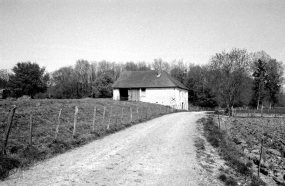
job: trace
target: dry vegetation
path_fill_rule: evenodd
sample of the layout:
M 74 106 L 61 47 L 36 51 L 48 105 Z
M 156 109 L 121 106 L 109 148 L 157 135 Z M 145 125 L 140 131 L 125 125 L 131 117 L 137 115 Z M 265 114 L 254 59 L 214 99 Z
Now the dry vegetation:
M 285 119 L 281 117 L 272 117 L 276 115 L 275 114 L 265 118 L 263 117 L 250 118 L 236 117 L 224 117 L 221 121 L 221 126 L 233 140 L 235 145 L 239 150 L 239 152 L 243 153 L 250 161 L 252 165 L 252 169 L 256 174 L 258 170 L 259 161 L 260 163 L 260 169 L 261 177 L 266 180 L 274 180 L 274 182 L 279 185 L 285 185 L 284 179 L 285 171 L 285 162 L 284 158 L 285 150 L 285 127 L 284 123 Z M 259 160 L 260 158 L 261 142 L 262 138 L 264 142 L 262 157 L 261 162 Z M 216 119 L 216 123 L 218 123 L 217 118 Z
M 5 129 L 10 108 L 14 105 L 17 106 L 12 125 L 8 143 L 6 150 L 8 154 L 0 157 L 0 178 L 3 179 L 8 175 L 8 170 L 18 166 L 25 167 L 37 161 L 52 157 L 56 154 L 63 153 L 67 150 L 87 143 L 88 142 L 145 120 L 156 117 L 171 111 L 167 108 L 159 105 L 139 102 L 131 102 L 113 101 L 110 99 L 75 99 L 71 100 L 33 100 L 11 101 L 0 101 L 0 133 L 3 134 Z M 28 146 L 29 130 L 29 122 L 31 113 L 33 116 L 33 131 L 32 146 Z M 75 106 L 78 106 L 78 112 L 76 132 L 76 136 L 73 137 L 74 116 Z M 58 136 L 55 141 L 56 128 L 60 109 L 62 109 Z M 95 131 L 92 131 L 92 127 L 94 114 L 94 108 L 96 105 L 96 110 Z M 103 120 L 104 107 L 106 108 L 105 119 Z M 1 148 L 4 140 L 0 139 Z M 131 108 L 132 110 L 132 123 L 131 120 Z M 112 106 L 112 115 L 111 113 Z
M 255 186 L 265 185 L 264 181 L 259 180 L 259 178 L 254 175 L 250 162 L 246 159 L 244 154 L 239 151 L 239 150 L 231 138 L 224 130 L 220 130 L 214 121 L 212 117 L 206 119 L 205 118 L 201 121 L 204 127 L 204 134 L 207 140 L 212 146 L 218 150 L 220 156 L 225 160 L 226 164 L 225 166 L 221 166 L 219 170 L 221 173 L 219 179 L 225 183 L 225 185 L 230 186 L 244 185 Z

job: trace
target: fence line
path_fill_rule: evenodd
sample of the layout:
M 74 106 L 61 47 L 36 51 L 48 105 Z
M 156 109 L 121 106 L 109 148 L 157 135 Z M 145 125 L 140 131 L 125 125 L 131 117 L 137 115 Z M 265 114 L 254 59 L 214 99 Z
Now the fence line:
M 9 114 L 8 120 L 4 133 L 2 149 L 1 153 L 6 154 L 6 145 L 7 147 L 10 131 L 12 130 L 13 141 L 21 140 L 23 142 L 23 138 L 27 138 L 24 141 L 28 145 L 34 145 L 38 143 L 37 139 L 44 136 L 37 134 L 40 132 L 48 136 L 49 141 L 51 139 L 50 143 L 57 143 L 63 140 L 58 139 L 66 139 L 70 135 L 70 139 L 75 139 L 81 135 L 85 135 L 87 131 L 85 126 L 89 126 L 89 134 L 95 133 L 101 130 L 110 129 L 116 127 L 117 123 L 124 124 L 135 123 L 150 119 L 159 116 L 178 111 L 173 107 L 160 105 L 158 106 L 134 106 L 136 105 L 128 106 L 117 106 L 119 105 L 110 108 L 108 110 L 106 106 L 95 106 L 88 111 L 88 113 L 85 112 L 77 106 L 75 106 L 72 114 L 66 109 L 52 110 L 52 117 L 49 115 L 43 115 L 41 111 L 37 112 L 38 111 L 27 113 L 23 112 L 15 113 L 16 107 L 9 112 L 4 112 L 5 115 Z M 19 127 L 13 127 L 19 122 L 24 124 Z M 90 124 L 82 124 L 82 116 L 84 116 L 84 121 Z M 130 110 L 126 108 L 130 106 Z M 86 118 L 89 114 L 90 118 Z M 40 124 L 40 128 L 36 127 Z M 73 124 L 72 121 L 72 116 L 73 118 Z

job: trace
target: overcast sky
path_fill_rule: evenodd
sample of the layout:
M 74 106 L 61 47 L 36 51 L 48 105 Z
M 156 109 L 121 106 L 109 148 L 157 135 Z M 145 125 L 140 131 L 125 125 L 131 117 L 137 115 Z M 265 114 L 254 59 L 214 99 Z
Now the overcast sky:
M 143 61 L 150 62 L 157 58 L 169 61 L 176 59 L 182 59 L 186 62 L 191 62 L 197 64 L 204 64 L 208 62 L 211 56 L 224 50 L 229 51 L 234 47 L 245 48 L 250 52 L 265 51 L 273 58 L 285 62 L 285 0 L 210 0 L 206 1 L 188 0 L 138 0 L 131 0 L 127 1 L 121 0 L 53 0 L 0 0 L 0 69 L 10 69 L 18 62 L 30 61 L 36 62 L 41 66 L 45 66 L 49 72 L 64 66 L 74 65 L 77 59 L 85 59 L 91 61 L 99 61 L 103 60 L 119 62 L 134 61 Z

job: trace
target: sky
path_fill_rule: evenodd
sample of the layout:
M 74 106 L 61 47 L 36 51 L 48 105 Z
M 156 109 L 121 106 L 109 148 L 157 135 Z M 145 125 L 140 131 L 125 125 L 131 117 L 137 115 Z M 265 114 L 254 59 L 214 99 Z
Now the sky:
M 49 73 L 62 67 L 74 65 L 78 59 L 84 59 L 90 61 L 100 61 L 104 60 L 113 62 L 142 61 L 151 62 L 158 58 L 168 61 L 183 59 L 183 61 L 202 65 L 208 63 L 210 58 L 217 53 L 235 48 L 247 49 L 248 52 L 264 51 L 274 58 L 285 63 L 285 0 L 171 0 L 40 0 L 0 0 L 0 69 L 11 69 L 19 62 L 31 61 L 45 67 Z

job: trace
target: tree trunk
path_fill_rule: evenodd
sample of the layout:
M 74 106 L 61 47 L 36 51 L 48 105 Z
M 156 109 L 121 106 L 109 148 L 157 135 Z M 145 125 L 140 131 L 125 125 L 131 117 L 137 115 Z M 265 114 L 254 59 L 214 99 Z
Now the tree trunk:
M 259 82 L 259 89 L 258 94 L 257 107 L 257 111 L 259 108 L 260 101 L 261 93 L 261 82 Z
M 232 108 L 228 103 L 227 105 L 228 115 L 231 116 L 232 116 Z

